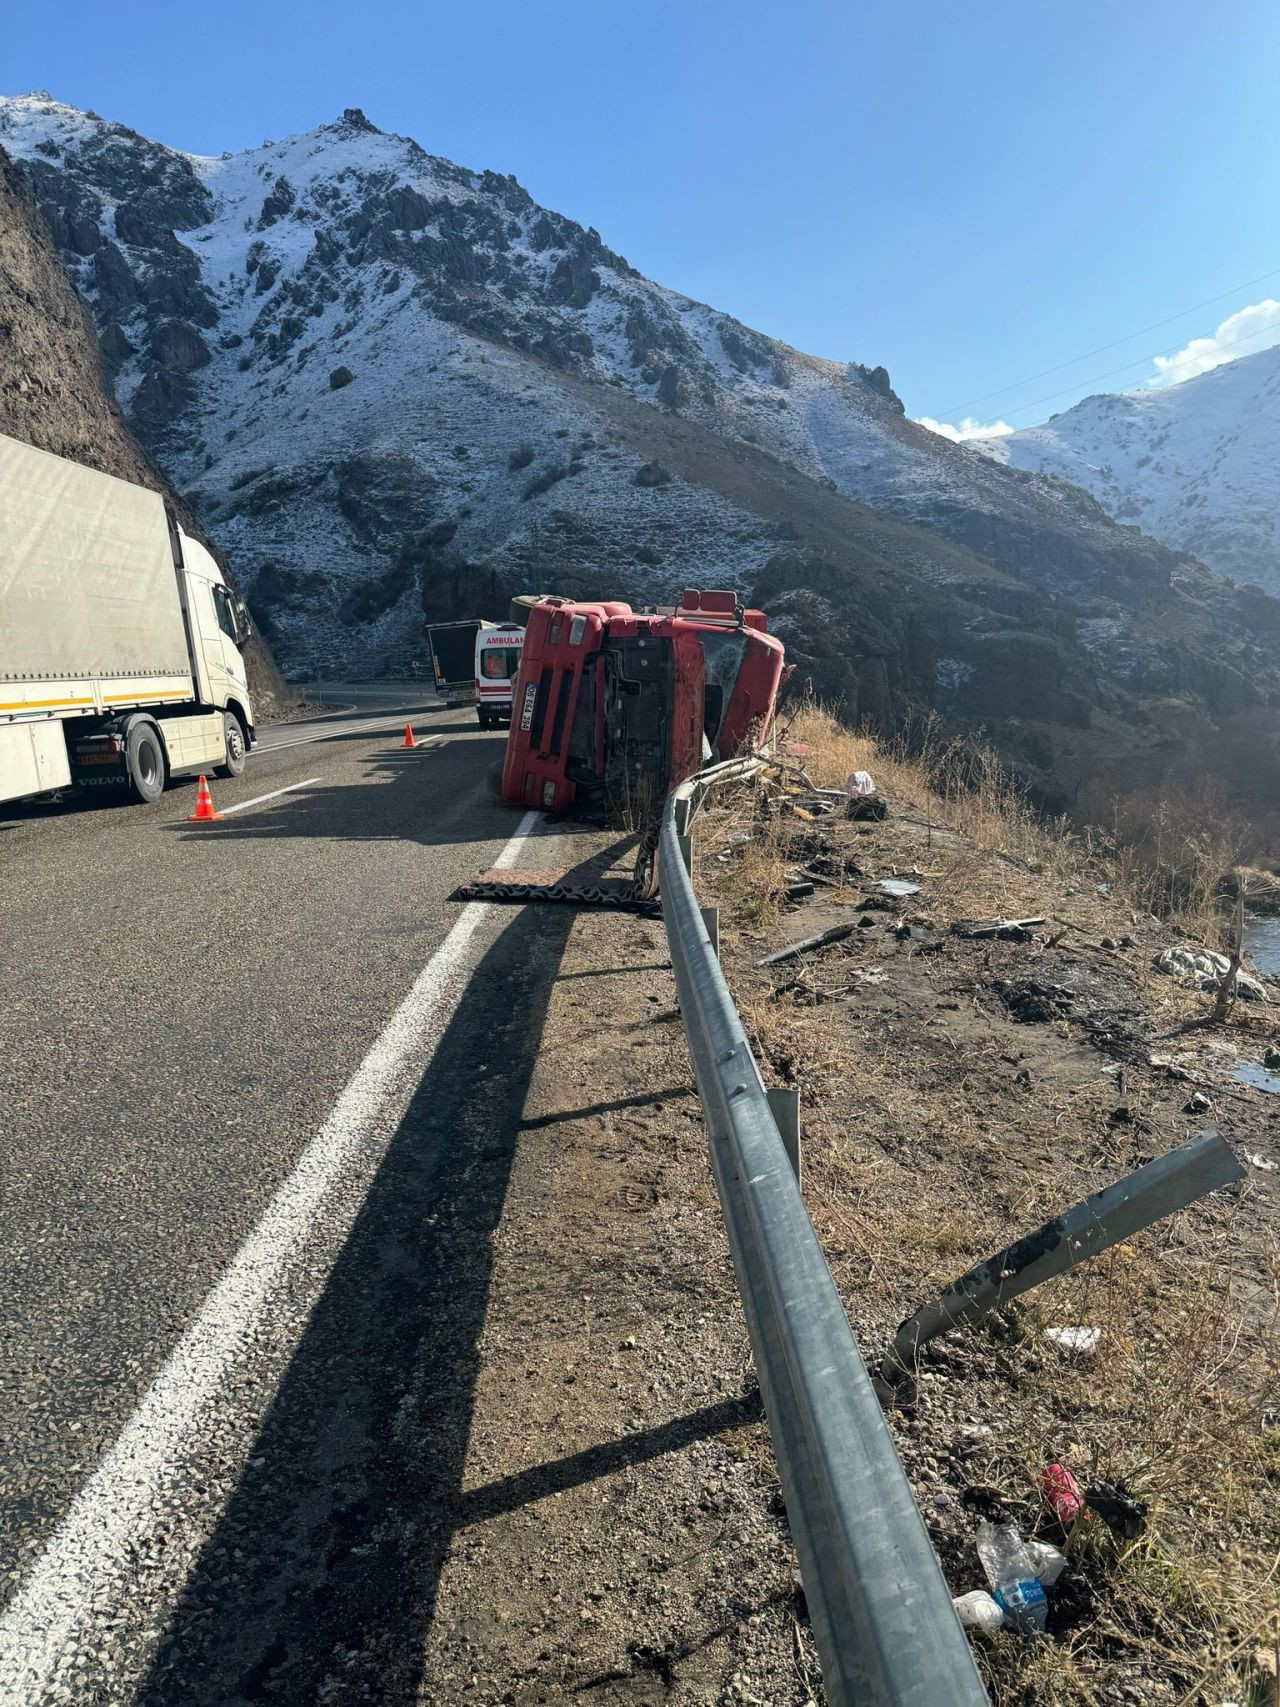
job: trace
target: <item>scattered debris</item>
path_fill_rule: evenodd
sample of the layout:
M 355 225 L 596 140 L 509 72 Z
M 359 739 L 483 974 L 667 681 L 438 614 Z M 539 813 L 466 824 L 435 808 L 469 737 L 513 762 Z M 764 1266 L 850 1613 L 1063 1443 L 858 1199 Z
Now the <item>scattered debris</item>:
M 1073 1473 L 1063 1464 L 1056 1462 L 1047 1465 L 1041 1475 L 1041 1489 L 1046 1501 L 1065 1529 L 1070 1526 L 1086 1507 L 1085 1497 Z
M 1278 1164 L 1265 1158 L 1258 1152 L 1246 1152 L 1245 1158 L 1249 1165 L 1261 1171 L 1272 1172 L 1278 1171 Z
M 867 798 L 875 795 L 877 791 L 875 783 L 870 773 L 865 770 L 855 770 L 847 780 L 845 792 L 848 797 L 858 797 Z
M 1192 983 L 1202 990 L 1216 994 L 1231 970 L 1232 963 L 1229 957 L 1213 950 L 1175 945 L 1164 949 L 1155 958 L 1154 965 L 1157 970 L 1184 983 Z M 1236 975 L 1235 988 L 1241 999 L 1254 1002 L 1268 1002 L 1264 984 L 1257 978 L 1239 969 Z
M 1045 1337 L 1060 1350 L 1073 1354 L 1090 1355 L 1097 1347 L 1101 1338 L 1101 1329 L 1097 1327 L 1065 1326 L 1045 1329 Z
M 850 936 L 855 928 L 853 923 L 834 926 L 820 934 L 800 941 L 766 955 L 756 963 L 758 967 L 765 967 L 782 962 L 809 951 L 827 946 Z
M 1280 1050 L 1271 1045 L 1264 1050 L 1263 1065 L 1266 1069 L 1273 1071 L 1280 1071 Z
M 1067 1564 L 1066 1555 L 1050 1543 L 1034 1539 L 1026 1541 L 1026 1546 L 1036 1564 L 1038 1581 L 1046 1588 L 1053 1586 L 1062 1574 Z
M 1280 1094 L 1280 1073 L 1269 1070 L 1252 1062 L 1241 1062 L 1236 1067 L 1233 1075 L 1236 1081 L 1271 1094 Z
M 1151 1069 L 1164 1072 L 1166 1076 L 1174 1080 L 1185 1081 L 1190 1079 L 1192 1075 L 1188 1069 L 1175 1059 L 1152 1054 L 1149 1061 Z
M 1113 1483 L 1096 1477 L 1090 1484 L 1086 1498 L 1089 1509 L 1097 1513 L 1120 1539 L 1136 1539 L 1145 1531 L 1148 1505 L 1130 1494 L 1125 1483 L 1121 1479 Z
M 899 898 L 905 898 L 919 894 L 921 890 L 920 885 L 901 878 L 889 878 L 880 880 L 877 886 L 882 893 Z
M 799 879 L 788 883 L 785 892 L 785 898 L 789 901 L 795 901 L 812 895 L 816 889 L 813 880 Z
M 994 987 L 1013 1019 L 1021 1023 L 1045 1023 L 1071 1016 L 1074 1004 L 1072 994 L 1057 986 L 1031 977 L 1013 981 L 1000 980 Z
M 956 919 L 950 927 L 953 933 L 965 938 L 999 938 L 1012 941 L 1029 941 L 1034 929 L 1047 923 L 1044 916 L 1022 919 L 999 918 L 987 919 Z
M 975 1590 L 961 1596 L 953 1597 L 953 1605 L 962 1625 L 968 1628 L 978 1628 L 988 1635 L 993 1635 L 1003 1627 L 1004 1613 L 987 1591 Z
M 870 796 L 854 796 L 849 798 L 845 807 L 844 816 L 849 820 L 878 822 L 887 819 L 887 807 L 882 797 L 874 794 Z
M 1192 1115 L 1203 1113 L 1212 1109 L 1213 1105 L 1212 1099 L 1202 1091 L 1196 1090 L 1183 1106 L 1182 1113 Z
M 1009 1628 L 1029 1636 L 1044 1634 L 1047 1616 L 1047 1598 L 1037 1572 L 1037 1561 L 1014 1524 L 984 1522 L 979 1525 L 976 1537 L 976 1547 L 995 1600 Z

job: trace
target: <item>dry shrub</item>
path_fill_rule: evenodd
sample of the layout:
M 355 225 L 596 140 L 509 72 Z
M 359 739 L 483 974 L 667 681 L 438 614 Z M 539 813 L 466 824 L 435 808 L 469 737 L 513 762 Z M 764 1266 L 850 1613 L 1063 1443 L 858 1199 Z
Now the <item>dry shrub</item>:
M 869 769 L 881 790 L 916 808 L 926 822 L 962 833 L 983 849 L 1000 851 L 1043 867 L 1059 855 L 1062 825 L 1042 822 L 995 751 L 975 740 L 947 738 L 937 717 L 924 718 L 893 739 L 877 739 L 847 728 L 825 705 L 807 702 L 789 724 L 787 739 L 811 750 L 799 760 L 813 781 L 823 787 L 843 787 L 853 769 Z
M 1172 787 L 1122 794 L 1113 789 L 1084 791 L 1079 809 L 1088 822 L 1082 840 L 1091 858 L 1114 874 L 1115 885 L 1145 911 L 1176 921 L 1181 927 L 1207 941 L 1217 942 L 1224 916 L 1224 900 L 1230 875 L 1257 846 L 1253 826 L 1239 816 L 1226 789 L 1217 779 L 1201 773 Z

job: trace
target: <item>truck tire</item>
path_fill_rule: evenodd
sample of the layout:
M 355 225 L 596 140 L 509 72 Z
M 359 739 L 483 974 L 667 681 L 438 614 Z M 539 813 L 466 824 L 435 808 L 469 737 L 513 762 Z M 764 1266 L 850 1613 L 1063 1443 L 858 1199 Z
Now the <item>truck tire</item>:
M 133 725 L 127 736 L 125 758 L 130 788 L 135 797 L 143 803 L 151 803 L 160 797 L 164 790 L 167 778 L 167 768 L 162 737 L 153 723 L 141 721 Z
M 227 758 L 224 764 L 216 768 L 215 774 L 221 778 L 234 778 L 243 773 L 247 759 L 247 747 L 243 728 L 237 716 L 229 711 L 223 714 L 224 733 Z
M 478 707 L 477 712 L 478 723 L 481 728 L 486 728 L 490 727 L 491 720 L 488 708 Z

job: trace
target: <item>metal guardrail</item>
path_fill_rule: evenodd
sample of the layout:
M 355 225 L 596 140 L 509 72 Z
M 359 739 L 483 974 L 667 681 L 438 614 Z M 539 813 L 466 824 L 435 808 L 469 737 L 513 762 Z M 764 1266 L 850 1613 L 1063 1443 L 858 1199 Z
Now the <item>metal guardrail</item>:
M 759 765 L 750 759 L 713 767 L 687 782 L 668 799 L 660 833 L 661 901 L 686 1034 L 708 1132 L 710 1154 L 829 1700 L 833 1707 L 989 1707 L 989 1701 L 804 1203 L 742 1024 L 714 953 L 685 862 L 691 822 L 712 787 L 750 775 Z

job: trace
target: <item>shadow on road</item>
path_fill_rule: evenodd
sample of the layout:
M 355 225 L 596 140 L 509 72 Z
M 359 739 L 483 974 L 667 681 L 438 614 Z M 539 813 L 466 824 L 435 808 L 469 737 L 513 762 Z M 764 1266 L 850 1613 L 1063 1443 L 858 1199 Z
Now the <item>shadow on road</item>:
M 162 825 L 163 832 L 186 840 L 235 842 L 265 840 L 318 839 L 343 841 L 408 840 L 431 846 L 484 841 L 514 833 L 522 810 L 501 800 L 494 788 L 477 788 L 475 779 L 501 758 L 501 743 L 479 740 L 409 750 L 392 744 L 368 756 L 358 781 L 314 785 L 215 823 L 195 825 L 183 820 Z M 354 733 L 325 744 L 331 747 L 370 739 Z M 220 803 L 214 783 L 215 806 Z
M 137 1701 L 139 1707 L 231 1707 L 254 1702 L 377 1701 L 383 1707 L 410 1707 L 417 1699 L 423 1649 L 453 1533 L 483 1516 L 749 1420 L 750 1401 L 717 1405 L 642 1436 L 592 1449 L 463 1497 L 461 1486 L 491 1276 L 494 1233 L 501 1216 L 546 1009 L 573 917 L 570 910 L 526 909 L 514 914 L 477 967 L 391 1144 L 263 1422 L 245 1471 L 203 1553 Z

